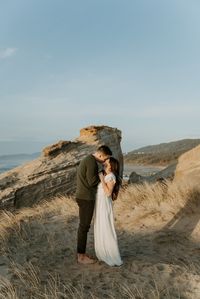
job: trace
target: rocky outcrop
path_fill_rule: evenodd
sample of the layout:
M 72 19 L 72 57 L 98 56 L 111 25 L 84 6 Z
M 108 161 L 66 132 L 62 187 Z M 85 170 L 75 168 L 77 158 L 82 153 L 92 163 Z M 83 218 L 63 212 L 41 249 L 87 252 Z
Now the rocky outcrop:
M 151 182 L 153 182 L 165 180 L 168 179 L 166 180 L 171 180 L 171 181 L 173 180 L 176 167 L 177 163 L 175 162 L 173 163 L 167 167 L 165 168 L 153 175 L 148 177 L 148 181 Z
M 15 207 L 30 206 L 44 199 L 48 200 L 56 195 L 67 194 L 72 194 L 75 190 L 75 182 L 77 166 L 82 158 L 88 154 L 94 152 L 99 145 L 106 144 L 111 148 L 114 157 L 120 161 L 120 172 L 123 173 L 123 157 L 120 144 L 121 140 L 121 131 L 117 129 L 106 126 L 91 126 L 80 130 L 80 136 L 73 141 L 61 141 L 45 148 L 40 157 L 34 160 L 0 175 L 0 207 L 3 208 L 15 206 Z
M 140 175 L 133 171 L 130 175 L 129 178 L 128 183 L 131 184 L 129 183 L 135 184 L 142 183 L 144 181 L 144 177 Z
M 149 176 L 142 176 L 138 174 L 135 172 L 133 172 L 130 174 L 128 183 L 137 183 L 135 184 L 147 182 L 149 183 L 162 182 L 163 182 L 166 180 L 173 180 L 176 167 L 177 163 L 174 163 L 153 175 Z
M 200 188 L 200 145 L 196 147 L 180 156 L 178 160 L 178 162 L 175 173 L 174 182 L 179 184 L 183 182 L 190 186 L 197 188 Z

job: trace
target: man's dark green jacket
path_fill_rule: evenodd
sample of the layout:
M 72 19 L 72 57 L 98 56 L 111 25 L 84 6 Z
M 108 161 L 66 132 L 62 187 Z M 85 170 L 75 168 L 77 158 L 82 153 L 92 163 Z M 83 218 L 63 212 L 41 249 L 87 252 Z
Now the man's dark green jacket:
M 76 198 L 80 199 L 91 200 L 95 200 L 97 190 L 97 186 L 99 182 L 98 169 L 98 165 L 94 156 L 93 155 L 89 155 L 83 159 L 80 163 L 77 172 L 77 179 L 76 194 Z

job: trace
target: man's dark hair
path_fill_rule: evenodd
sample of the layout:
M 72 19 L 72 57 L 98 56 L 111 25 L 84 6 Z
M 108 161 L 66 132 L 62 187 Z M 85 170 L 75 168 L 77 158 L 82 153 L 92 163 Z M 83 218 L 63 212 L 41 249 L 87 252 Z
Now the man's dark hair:
M 112 152 L 108 146 L 104 145 L 101 146 L 96 150 L 99 151 L 105 155 L 112 156 Z

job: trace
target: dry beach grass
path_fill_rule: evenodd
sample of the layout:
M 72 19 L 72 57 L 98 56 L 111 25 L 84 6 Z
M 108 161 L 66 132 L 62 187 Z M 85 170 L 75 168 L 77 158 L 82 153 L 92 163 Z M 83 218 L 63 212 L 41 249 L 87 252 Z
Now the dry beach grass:
M 73 299 L 82 298 L 135 298 L 140 299 L 177 298 L 200 299 L 200 262 L 199 258 L 200 250 L 199 242 L 200 236 L 200 228 L 199 223 L 200 213 L 199 192 L 191 189 L 185 185 L 181 187 L 169 182 L 165 185 L 157 184 L 131 185 L 121 190 L 118 200 L 114 204 L 115 221 L 120 249 L 124 263 L 122 267 L 110 267 L 103 263 L 97 263 L 93 265 L 83 266 L 76 263 L 75 253 L 76 249 L 76 234 L 78 223 L 78 211 L 77 206 L 73 198 L 59 197 L 50 202 L 45 202 L 32 208 L 25 208 L 13 213 L 5 211 L 1 213 L 0 222 L 0 243 L 1 247 L 0 268 L 0 298 L 17 299 L 25 298 L 46 299 L 69 298 Z M 93 231 L 91 227 L 88 240 L 88 252 L 94 256 L 93 239 Z

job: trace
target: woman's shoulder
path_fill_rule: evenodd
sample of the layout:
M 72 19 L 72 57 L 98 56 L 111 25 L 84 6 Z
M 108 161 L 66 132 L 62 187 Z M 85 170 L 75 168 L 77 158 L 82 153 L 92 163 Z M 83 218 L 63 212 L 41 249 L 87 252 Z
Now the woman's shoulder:
M 106 180 L 108 181 L 112 180 L 116 181 L 116 175 L 115 177 L 114 173 L 110 172 L 112 173 L 107 174 L 105 177 Z

